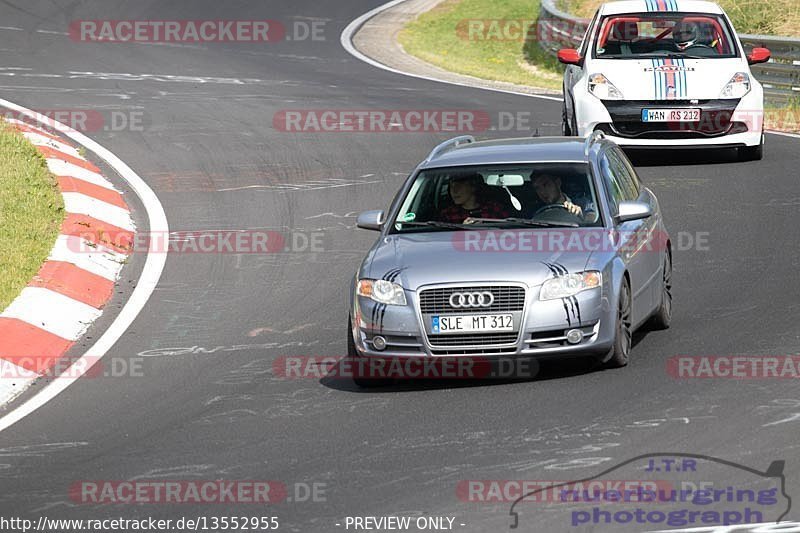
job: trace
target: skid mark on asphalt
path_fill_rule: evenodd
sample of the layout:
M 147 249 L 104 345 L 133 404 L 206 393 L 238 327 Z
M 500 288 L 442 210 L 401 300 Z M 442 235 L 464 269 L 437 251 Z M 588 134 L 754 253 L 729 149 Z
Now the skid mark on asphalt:
M 265 409 L 254 406 L 243 407 L 239 405 L 234 409 L 227 409 L 193 420 L 191 424 L 204 425 L 217 425 L 223 423 L 234 423 L 255 418 L 264 419 L 298 418 L 311 419 L 331 419 L 331 415 L 344 413 L 351 414 L 364 409 L 374 410 L 387 408 L 390 404 L 390 399 L 371 397 L 346 399 L 334 391 L 314 388 L 312 389 L 299 389 L 291 392 L 261 395 L 251 398 L 260 404 L 270 406 Z M 239 404 L 243 400 L 239 395 L 224 397 L 215 397 L 215 404 L 222 407 L 228 399 Z
M 195 476 L 202 476 L 215 468 L 215 464 L 188 464 L 190 465 L 171 466 L 171 467 L 151 469 L 141 474 L 135 475 L 126 481 L 133 481 L 141 479 L 168 478 L 181 478 Z
M 232 401 L 235 402 L 246 401 L 250 401 L 254 399 L 253 395 L 241 394 L 236 394 L 234 395 L 222 395 L 216 396 L 208 400 L 203 404 L 206 406 L 213 405 L 220 402 Z
M 344 214 L 340 214 L 329 212 L 319 214 L 311 216 L 305 217 L 306 220 L 308 220 L 326 217 L 339 218 L 356 218 L 359 212 L 353 211 L 352 212 L 348 212 Z
M 0 448 L 0 457 L 41 457 L 62 451 L 70 451 L 84 446 L 88 446 L 88 442 L 79 441 L 77 442 L 67 442 L 27 445 L 16 446 Z
M 323 253 L 316 252 L 298 253 L 280 253 L 265 255 L 249 255 L 241 254 L 237 255 L 236 269 L 245 271 L 250 270 L 261 270 L 276 267 L 290 270 L 295 266 L 322 265 L 334 265 L 351 264 L 354 257 L 360 258 L 364 255 L 363 250 L 357 249 L 353 250 L 327 250 Z M 295 282 L 300 285 L 302 280 Z
M 68 71 L 64 73 L 51 73 L 0 71 L 0 76 L 27 78 L 82 79 L 122 82 L 192 83 L 197 84 L 246 85 L 282 85 L 283 82 L 272 80 L 266 80 L 255 78 L 233 78 L 202 76 L 186 76 L 166 74 L 135 73 L 102 72 L 80 71 Z
M 659 178 L 651 177 L 647 179 L 647 184 L 656 192 L 662 189 L 678 190 L 689 189 L 695 189 L 701 186 L 711 185 L 712 181 L 711 179 L 703 178 L 685 178 L 681 179 L 667 178 Z
M 791 422 L 795 422 L 800 420 L 800 413 L 794 413 L 787 418 L 761 425 L 762 427 L 766 427 L 778 425 Z
M 185 347 L 156 348 L 142 351 L 136 354 L 141 357 L 161 357 L 191 355 L 201 355 L 205 356 L 230 352 L 296 347 L 312 346 L 322 344 L 317 340 L 309 342 L 295 341 L 282 342 L 284 343 L 275 342 L 255 344 L 249 344 L 222 346 L 206 347 L 197 346 Z M 340 344 L 340 341 L 335 341 L 336 344 Z
M 772 399 L 769 405 L 763 405 L 757 406 L 754 410 L 757 415 L 764 417 L 768 417 L 772 418 L 773 414 L 777 416 L 782 416 L 783 418 L 763 424 L 762 427 L 768 427 L 787 423 L 800 421 L 800 413 L 794 412 L 788 414 L 780 411 L 790 410 L 795 411 L 800 409 L 800 399 Z
M 381 180 L 358 180 L 342 178 L 329 178 L 324 180 L 310 180 L 299 183 L 288 183 L 261 185 L 251 185 L 218 189 L 216 192 L 232 192 L 250 190 L 268 190 L 291 191 L 312 191 L 365 185 L 370 184 L 381 183 Z
M 260 414 L 256 411 L 247 409 L 235 409 L 235 410 L 218 413 L 200 418 L 192 421 L 191 423 L 196 425 L 215 426 L 240 422 L 257 416 Z
M 247 337 L 255 337 L 260 335 L 264 333 L 275 333 L 284 334 L 288 335 L 314 326 L 316 324 L 310 323 L 299 325 L 287 330 L 276 330 L 272 328 L 268 327 L 264 327 L 256 328 L 247 333 Z
M 363 175 L 358 178 L 339 177 L 335 175 L 344 176 L 345 170 L 288 168 L 266 168 L 255 165 L 238 165 L 229 167 L 228 171 L 223 173 L 186 170 L 182 171 L 154 172 L 149 175 L 152 184 L 160 193 L 173 192 L 233 192 L 259 190 L 285 192 L 333 189 L 379 183 L 384 180 L 374 174 Z M 392 172 L 385 174 L 390 177 L 404 173 Z M 229 185 L 249 181 L 247 185 Z M 194 149 L 194 143 L 183 145 Z M 181 143 L 172 142 L 177 146 Z
M 18 93 L 21 91 L 35 93 L 60 93 L 58 94 L 73 93 L 87 95 L 96 98 L 101 98 L 108 97 L 117 98 L 123 100 L 130 100 L 132 96 L 137 96 L 136 92 L 125 93 L 113 92 L 96 88 L 69 88 L 39 85 L 35 86 L 13 85 L 0 85 L 0 90 Z M 8 50 L 0 49 L 0 52 Z
M 260 358 L 247 363 L 233 370 L 229 371 L 219 379 L 212 383 L 216 385 L 229 386 L 249 385 L 263 383 L 271 379 L 273 375 L 272 361 L 265 358 Z
M 628 421 L 608 420 L 582 426 L 560 425 L 548 428 L 512 428 L 502 431 L 470 431 L 458 433 L 393 437 L 380 442 L 365 442 L 353 451 L 363 458 L 364 463 L 379 462 L 390 457 L 396 458 L 408 453 L 451 454 L 453 450 L 458 450 L 459 464 L 439 467 L 423 466 L 403 469 L 403 475 L 408 476 L 421 485 L 435 485 L 446 479 L 498 479 L 517 474 L 535 472 L 569 472 L 598 466 L 617 459 L 617 450 L 623 450 L 623 434 L 628 435 L 624 440 L 629 440 L 632 430 L 638 439 L 641 432 L 673 431 L 676 425 L 703 424 L 711 415 L 697 415 L 697 409 L 680 409 L 675 416 L 640 420 L 633 418 Z

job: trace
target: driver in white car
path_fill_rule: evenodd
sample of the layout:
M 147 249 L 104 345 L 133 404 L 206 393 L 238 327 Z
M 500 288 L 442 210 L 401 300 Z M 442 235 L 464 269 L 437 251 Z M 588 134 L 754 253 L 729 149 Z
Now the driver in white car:
M 562 206 L 574 215 L 578 216 L 587 221 L 595 221 L 597 216 L 597 209 L 593 202 L 587 199 L 577 198 L 574 201 L 563 192 L 561 188 L 561 178 L 545 174 L 540 174 L 533 177 L 532 182 L 538 197 L 542 201 L 544 206 L 553 205 L 557 205 Z
M 674 26 L 672 32 L 673 40 L 676 48 L 679 52 L 683 52 L 694 45 L 698 44 L 699 34 L 698 26 L 694 23 L 683 20 Z

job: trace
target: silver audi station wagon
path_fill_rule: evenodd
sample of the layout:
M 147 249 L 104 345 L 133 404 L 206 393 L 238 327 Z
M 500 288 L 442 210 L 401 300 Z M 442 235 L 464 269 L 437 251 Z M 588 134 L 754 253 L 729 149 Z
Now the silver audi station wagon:
M 559 358 L 588 355 L 613 368 L 628 364 L 633 331 L 649 322 L 649 327 L 668 328 L 672 311 L 672 269 L 671 244 L 656 197 L 642 182 L 622 150 L 598 132 L 587 138 L 526 138 L 476 142 L 470 135 L 452 139 L 437 146 L 408 178 L 386 212 L 369 210 L 358 217 L 357 227 L 380 232 L 380 236 L 365 257 L 353 281 L 348 326 L 348 356 L 352 362 L 406 358 Z M 356 384 L 367 387 L 386 383 L 382 380 L 355 374 Z

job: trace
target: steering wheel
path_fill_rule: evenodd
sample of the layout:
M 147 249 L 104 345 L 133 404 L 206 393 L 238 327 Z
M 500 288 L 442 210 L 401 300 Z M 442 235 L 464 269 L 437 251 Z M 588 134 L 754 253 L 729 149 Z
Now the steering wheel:
M 700 43 L 696 43 L 686 48 L 684 51 L 690 50 L 693 48 L 702 48 L 713 49 L 715 48 L 709 45 L 710 44 Z
M 569 210 L 562 204 L 548 204 L 538 209 L 533 215 L 535 217 L 550 210 L 559 209 L 569 212 Z

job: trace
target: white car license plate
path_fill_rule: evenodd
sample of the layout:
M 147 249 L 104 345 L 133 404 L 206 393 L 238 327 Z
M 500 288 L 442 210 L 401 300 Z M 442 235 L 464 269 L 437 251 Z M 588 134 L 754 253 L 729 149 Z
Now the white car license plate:
M 666 108 L 662 109 L 642 109 L 642 122 L 696 122 L 700 121 L 701 115 L 701 109 L 697 108 Z
M 431 334 L 465 333 L 500 332 L 514 331 L 514 322 L 512 314 L 487 314 L 483 315 L 435 315 L 431 317 Z

